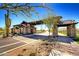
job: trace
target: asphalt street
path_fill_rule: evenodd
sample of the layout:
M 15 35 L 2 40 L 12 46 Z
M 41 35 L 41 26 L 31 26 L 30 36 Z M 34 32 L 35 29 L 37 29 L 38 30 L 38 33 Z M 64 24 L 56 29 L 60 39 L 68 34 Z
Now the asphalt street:
M 22 42 L 18 40 L 16 40 L 12 38 L 3 38 L 5 39 L 0 39 L 0 54 L 1 54 L 7 51 L 15 48 L 23 45 L 27 43 L 23 42 Z

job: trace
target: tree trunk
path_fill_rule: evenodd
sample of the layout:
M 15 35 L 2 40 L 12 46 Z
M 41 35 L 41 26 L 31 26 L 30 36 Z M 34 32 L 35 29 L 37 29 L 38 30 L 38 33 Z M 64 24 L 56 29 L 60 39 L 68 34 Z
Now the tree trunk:
M 50 29 L 48 30 L 49 32 L 49 36 L 48 37 L 50 40 Z
M 11 21 L 9 17 L 9 10 L 7 10 L 7 14 L 5 14 L 5 26 L 6 30 L 5 28 L 6 34 L 5 32 L 7 38 L 9 35 L 9 31 L 11 30 L 9 30 L 11 23 Z

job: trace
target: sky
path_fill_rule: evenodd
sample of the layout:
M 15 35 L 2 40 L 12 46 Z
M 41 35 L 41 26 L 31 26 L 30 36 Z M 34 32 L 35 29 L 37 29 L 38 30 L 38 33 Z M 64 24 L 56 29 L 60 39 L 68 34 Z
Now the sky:
M 47 4 L 43 4 L 45 5 L 52 9 L 52 11 L 55 15 L 64 17 L 60 20 L 74 20 L 78 22 L 79 22 L 79 3 L 49 3 Z M 11 20 L 12 24 L 11 22 L 11 27 L 14 25 L 19 24 L 23 21 L 29 22 L 37 20 L 42 19 L 48 14 L 46 9 L 42 8 L 36 8 L 36 10 L 39 14 L 39 17 L 37 16 L 33 13 L 32 12 L 33 16 L 32 14 L 32 19 L 26 17 L 21 15 L 18 15 L 16 18 L 16 16 L 12 14 L 10 16 Z M 4 28 L 5 26 L 5 16 L 4 16 L 6 12 L 5 10 L 0 10 L 0 27 Z M 46 26 L 44 25 L 40 25 L 36 26 L 37 28 L 38 29 L 42 29 L 40 28 L 45 29 L 46 29 Z M 39 3 L 35 4 L 33 3 L 30 5 L 39 5 Z M 77 24 L 76 27 L 79 28 L 79 24 Z

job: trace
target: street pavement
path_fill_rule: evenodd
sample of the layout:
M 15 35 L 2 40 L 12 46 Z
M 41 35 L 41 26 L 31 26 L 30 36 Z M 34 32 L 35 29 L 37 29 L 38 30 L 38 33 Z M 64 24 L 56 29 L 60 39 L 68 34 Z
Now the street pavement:
M 26 43 L 12 38 L 10 37 L 6 38 L 2 39 L 4 38 L 0 38 L 0 55 L 5 52 L 9 50 L 13 49 L 26 44 Z

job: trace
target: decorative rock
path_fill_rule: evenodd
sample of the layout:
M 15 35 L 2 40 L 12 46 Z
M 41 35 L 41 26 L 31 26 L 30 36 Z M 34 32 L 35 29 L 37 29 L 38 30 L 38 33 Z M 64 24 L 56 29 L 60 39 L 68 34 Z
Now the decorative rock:
M 67 53 L 62 52 L 57 50 L 52 50 L 49 55 L 50 56 L 73 56 Z
M 52 50 L 49 55 L 50 56 L 62 56 L 62 53 L 61 52 L 56 50 Z

